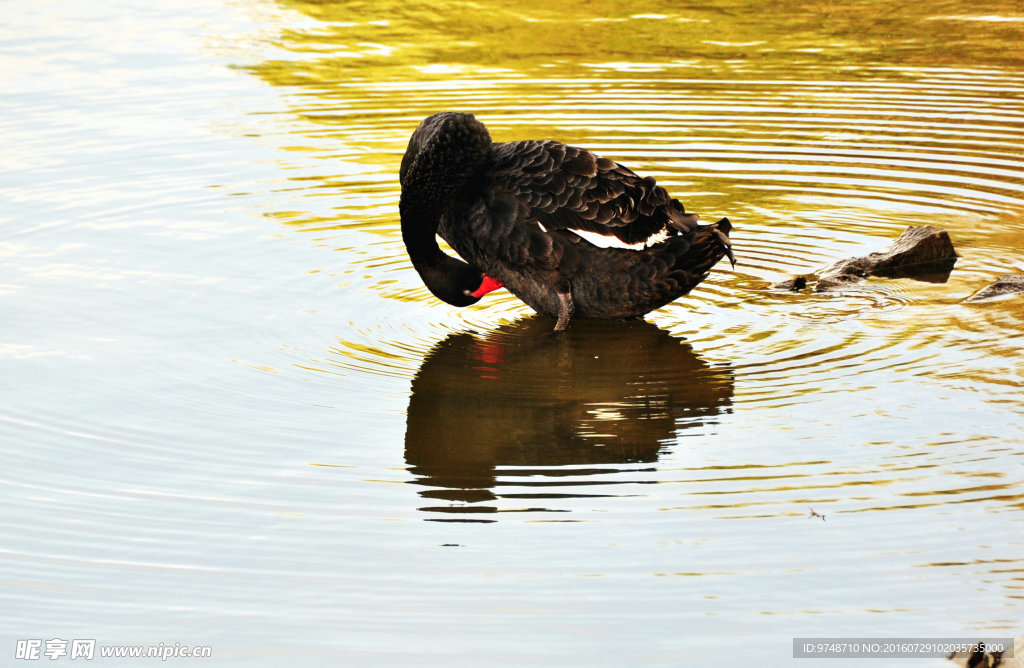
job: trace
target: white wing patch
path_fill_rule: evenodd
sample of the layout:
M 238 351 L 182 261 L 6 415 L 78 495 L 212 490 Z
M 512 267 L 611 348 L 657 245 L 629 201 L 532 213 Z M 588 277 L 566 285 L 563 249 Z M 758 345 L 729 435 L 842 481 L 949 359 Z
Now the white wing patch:
M 665 229 L 661 230 L 647 239 L 643 241 L 632 244 L 628 244 L 617 237 L 613 235 L 605 235 L 598 233 L 589 231 L 574 229 L 569 230 L 595 246 L 603 248 L 616 248 L 640 251 L 667 240 L 670 236 L 669 231 Z

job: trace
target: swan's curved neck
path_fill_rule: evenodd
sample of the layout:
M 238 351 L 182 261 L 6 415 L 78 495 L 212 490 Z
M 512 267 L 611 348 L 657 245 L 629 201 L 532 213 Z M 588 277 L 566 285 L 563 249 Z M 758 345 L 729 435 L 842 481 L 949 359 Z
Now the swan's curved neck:
M 400 208 L 403 241 L 413 265 L 430 292 L 443 301 L 456 306 L 467 306 L 479 300 L 479 295 L 472 294 L 482 285 L 483 273 L 467 263 L 452 257 L 442 251 L 437 242 L 436 233 L 441 213 L 421 202 L 410 204 L 404 192 Z
M 425 206 L 425 202 L 411 203 L 412 198 L 403 193 L 400 203 L 400 211 L 402 238 L 414 267 L 422 274 L 424 269 L 445 265 L 445 260 L 453 260 L 439 248 L 436 237 L 441 215 L 438 207 Z
M 436 237 L 441 218 L 461 191 L 474 179 L 490 155 L 491 139 L 485 127 L 471 115 L 452 112 L 442 112 L 426 119 L 414 133 L 402 162 L 400 173 L 402 189 L 400 208 L 402 236 L 411 260 L 424 282 L 434 295 L 451 304 L 465 306 L 478 300 L 471 294 L 480 287 L 482 272 L 466 263 L 449 256 L 439 249 Z

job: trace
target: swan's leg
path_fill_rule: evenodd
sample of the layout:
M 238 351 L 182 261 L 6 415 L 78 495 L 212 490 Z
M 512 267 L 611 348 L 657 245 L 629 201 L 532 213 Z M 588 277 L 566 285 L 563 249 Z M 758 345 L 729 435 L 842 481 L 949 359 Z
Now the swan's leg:
M 574 313 L 575 308 L 571 292 L 557 292 L 559 303 L 559 309 L 557 322 L 553 331 L 558 332 L 567 330 L 571 319 Z

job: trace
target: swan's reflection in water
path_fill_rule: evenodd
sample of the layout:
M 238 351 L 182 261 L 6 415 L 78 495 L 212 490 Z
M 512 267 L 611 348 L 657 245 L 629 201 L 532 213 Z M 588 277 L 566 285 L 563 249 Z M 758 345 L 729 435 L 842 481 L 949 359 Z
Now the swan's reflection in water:
M 575 322 L 569 331 L 558 337 L 550 335 L 551 320 L 536 316 L 503 327 L 482 338 L 469 333 L 455 333 L 437 344 L 425 358 L 412 384 L 404 454 L 424 498 L 439 502 L 421 509 L 427 511 L 461 513 L 497 512 L 500 499 L 531 499 L 536 511 L 536 500 L 594 495 L 581 486 L 622 483 L 629 477 L 614 474 L 649 469 L 642 464 L 656 462 L 663 447 L 674 442 L 680 431 L 707 425 L 730 407 L 733 391 L 732 371 L 726 366 L 711 366 L 699 358 L 688 345 L 648 322 Z

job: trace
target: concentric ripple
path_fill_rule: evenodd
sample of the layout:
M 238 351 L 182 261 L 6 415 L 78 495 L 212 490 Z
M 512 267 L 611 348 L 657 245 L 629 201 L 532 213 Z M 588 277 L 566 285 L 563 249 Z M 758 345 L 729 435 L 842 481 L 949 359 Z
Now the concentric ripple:
M 879 71 L 872 80 L 618 79 L 609 74 L 599 80 L 579 79 L 487 81 L 473 87 L 411 82 L 341 85 L 341 91 L 304 101 L 310 136 L 325 137 L 324 146 L 362 142 L 380 155 L 355 187 L 365 194 L 372 174 L 381 174 L 372 189 L 383 200 L 397 200 L 397 185 L 385 166 L 397 164 L 408 132 L 432 109 L 471 109 L 488 124 L 496 138 L 552 137 L 587 146 L 655 177 L 689 207 L 708 218 L 730 215 L 739 264 L 734 272 L 721 264 L 702 287 L 654 317 L 654 321 L 732 360 L 754 358 L 752 373 L 773 366 L 779 379 L 804 367 L 816 375 L 840 368 L 850 372 L 906 369 L 921 376 L 938 360 L 927 349 L 943 344 L 951 318 L 971 317 L 945 308 L 996 273 L 1015 266 L 1009 247 L 987 245 L 987 238 L 1012 235 L 1023 206 L 1024 166 L 1017 148 L 1024 139 L 1023 88 L 1004 83 L 994 91 L 977 84 L 978 72 L 922 71 L 910 76 Z M 484 330 L 529 312 L 511 298 L 497 298 L 463 313 L 435 303 L 406 264 L 392 209 L 380 212 L 374 207 L 344 210 L 361 228 L 354 238 L 344 220 L 334 228 L 339 238 L 358 239 L 378 235 L 385 241 L 339 248 L 344 258 L 337 264 L 365 266 L 367 287 L 390 299 L 425 305 L 424 317 L 431 318 L 426 342 L 453 326 Z M 930 224 L 948 229 L 963 257 L 947 284 L 873 280 L 837 295 L 780 294 L 767 289 L 767 282 L 813 272 L 838 259 L 882 249 L 907 226 Z M 866 318 L 878 329 L 917 327 L 922 317 L 930 321 L 930 338 L 905 349 L 867 331 Z M 335 106 L 335 94 L 350 99 L 346 114 L 318 113 L 312 105 Z M 360 368 L 392 369 L 384 354 L 368 360 L 362 353 Z M 823 343 L 814 324 L 824 322 L 839 326 Z M 396 100 L 393 107 L 379 104 L 382 98 Z M 530 98 L 529 108 L 511 100 Z

